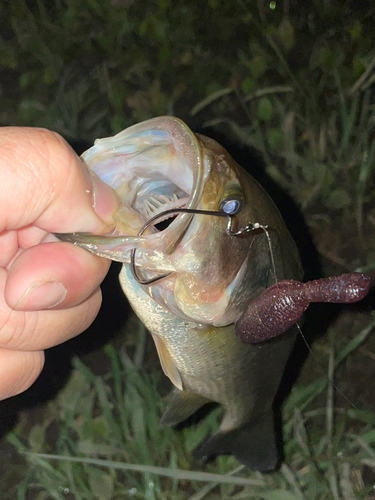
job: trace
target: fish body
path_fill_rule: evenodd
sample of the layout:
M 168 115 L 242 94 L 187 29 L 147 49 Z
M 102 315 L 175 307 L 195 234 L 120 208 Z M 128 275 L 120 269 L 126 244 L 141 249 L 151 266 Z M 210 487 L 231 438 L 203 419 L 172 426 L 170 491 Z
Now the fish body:
M 184 420 L 206 403 L 212 401 L 222 405 L 224 414 L 219 431 L 197 450 L 196 457 L 230 453 L 251 468 L 264 471 L 274 469 L 279 461 L 274 428 L 273 402 L 295 338 L 293 328 L 281 336 L 257 345 L 243 344 L 235 335 L 235 324 L 253 300 L 276 281 L 284 279 L 301 279 L 302 271 L 297 249 L 275 205 L 260 185 L 230 157 L 218 143 L 206 137 L 193 134 L 184 123 L 174 117 L 161 117 L 133 126 L 114 137 L 100 140 L 82 156 L 85 164 L 119 193 L 122 204 L 115 216 L 117 227 L 114 235 L 103 237 L 78 234 L 65 235 L 64 239 L 73 242 L 94 253 L 124 263 L 120 275 L 121 286 L 136 314 L 152 334 L 164 372 L 175 386 L 169 398 L 169 404 L 161 420 L 162 425 L 174 425 Z M 218 212 L 227 201 L 242 208 L 231 220 L 237 229 L 256 222 L 258 229 L 234 236 L 226 232 L 227 218 L 201 214 L 179 213 L 165 230 L 151 226 L 141 235 L 141 227 L 153 216 L 170 208 L 183 208 Z M 167 275 L 149 286 L 140 284 L 132 271 L 131 252 L 134 248 L 136 270 L 147 279 Z

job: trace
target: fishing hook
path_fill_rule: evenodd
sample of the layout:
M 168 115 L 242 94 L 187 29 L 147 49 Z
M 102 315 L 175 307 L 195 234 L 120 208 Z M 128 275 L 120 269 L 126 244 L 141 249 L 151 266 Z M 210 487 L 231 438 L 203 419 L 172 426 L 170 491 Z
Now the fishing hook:
M 183 213 L 215 216 L 222 217 L 228 217 L 228 221 L 226 229 L 226 233 L 230 236 L 238 237 L 254 230 L 260 229 L 264 230 L 269 239 L 267 227 L 257 223 L 251 223 L 236 231 L 233 230 L 233 220 L 235 215 L 237 215 L 238 211 L 234 214 L 230 214 L 223 211 L 211 211 L 183 208 L 177 208 L 164 211 L 154 216 L 145 223 L 138 233 L 140 237 L 151 225 L 155 225 L 155 223 L 158 219 L 163 218 L 167 215 L 170 215 L 178 213 Z M 131 263 L 130 268 L 134 278 L 140 285 L 150 285 L 169 276 L 172 272 L 167 273 L 150 279 L 144 279 L 139 276 L 136 267 L 135 262 L 136 248 L 131 249 L 130 257 Z

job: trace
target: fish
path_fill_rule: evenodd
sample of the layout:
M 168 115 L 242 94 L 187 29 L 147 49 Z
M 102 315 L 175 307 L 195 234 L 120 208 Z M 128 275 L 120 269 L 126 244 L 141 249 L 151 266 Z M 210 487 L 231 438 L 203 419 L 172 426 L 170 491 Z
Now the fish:
M 280 462 L 280 451 L 276 437 L 274 400 L 296 337 L 296 327 L 292 326 L 284 333 L 264 342 L 254 344 L 242 342 L 235 334 L 236 324 L 250 306 L 269 287 L 280 280 L 301 280 L 303 272 L 297 247 L 272 199 L 254 178 L 236 162 L 223 147 L 211 138 L 193 132 L 178 118 L 166 116 L 156 118 L 131 126 L 113 137 L 99 139 L 80 157 L 89 169 L 115 190 L 121 201 L 121 206 L 113 216 L 117 226 L 111 234 L 102 236 L 79 233 L 59 234 L 59 238 L 73 243 L 97 255 L 123 263 L 119 278 L 123 291 L 136 314 L 152 335 L 163 371 L 173 384 L 165 412 L 161 419 L 161 426 L 173 426 L 184 421 L 207 403 L 213 402 L 223 406 L 223 416 L 219 429 L 196 449 L 193 457 L 206 459 L 223 454 L 230 454 L 250 468 L 264 472 L 276 469 Z

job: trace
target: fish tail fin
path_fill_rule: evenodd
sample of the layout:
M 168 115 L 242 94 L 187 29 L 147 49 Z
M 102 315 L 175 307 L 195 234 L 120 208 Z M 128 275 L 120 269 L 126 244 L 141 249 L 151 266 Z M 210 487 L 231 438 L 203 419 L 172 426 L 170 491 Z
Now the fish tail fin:
M 206 441 L 201 444 L 193 453 L 194 458 L 206 460 L 218 455 L 231 454 L 242 463 L 251 469 L 263 472 L 268 472 L 277 469 L 280 461 L 280 453 L 276 441 L 274 421 L 271 411 L 269 416 L 256 422 L 251 422 L 242 427 L 227 431 L 219 431 Z

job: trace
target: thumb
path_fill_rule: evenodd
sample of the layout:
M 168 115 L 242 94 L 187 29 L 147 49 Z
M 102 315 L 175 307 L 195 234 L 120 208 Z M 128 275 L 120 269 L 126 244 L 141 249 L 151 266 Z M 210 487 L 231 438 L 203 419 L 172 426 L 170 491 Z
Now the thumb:
M 0 231 L 18 229 L 32 224 L 47 232 L 77 232 L 81 231 L 102 234 L 110 231 L 114 226 L 112 215 L 117 209 L 119 202 L 115 192 L 92 173 L 88 169 L 61 136 L 45 129 L 14 127 L 5 127 L 0 130 L 0 174 L 2 182 L 2 212 L 0 216 Z

